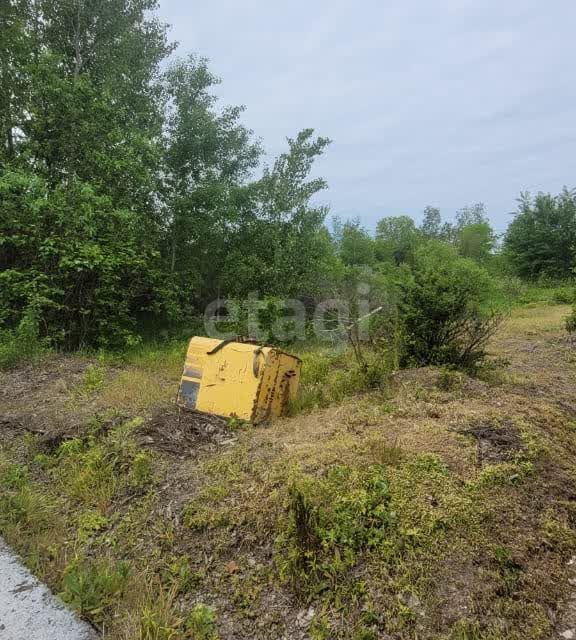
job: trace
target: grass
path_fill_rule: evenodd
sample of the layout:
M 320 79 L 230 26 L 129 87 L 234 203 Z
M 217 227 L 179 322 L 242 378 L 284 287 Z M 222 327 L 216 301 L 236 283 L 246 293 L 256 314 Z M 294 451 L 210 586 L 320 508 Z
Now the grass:
M 572 281 L 547 282 L 524 284 L 519 288 L 517 296 L 517 304 L 522 305 L 535 305 L 550 304 L 569 305 L 576 302 L 576 282 Z
M 80 430 L 59 440 L 33 435 L 6 437 L 0 451 L 0 532 L 62 599 L 116 640 L 137 638 L 151 640 L 238 638 L 283 637 L 297 626 L 312 638 L 354 640 L 384 637 L 435 639 L 532 640 L 552 636 L 570 592 L 565 563 L 576 553 L 576 514 L 571 497 L 575 491 L 573 421 L 560 407 L 573 395 L 574 364 L 568 356 L 569 344 L 558 340 L 567 306 L 518 307 L 491 346 L 495 356 L 511 360 L 506 378 L 489 384 L 446 368 L 398 372 L 384 387 L 369 390 L 353 382 L 349 355 L 340 351 L 304 349 L 303 394 L 298 413 L 266 427 L 234 430 L 235 446 L 213 447 L 211 453 L 170 455 L 141 447 L 142 418 L 124 419 L 164 404 L 175 390 L 180 375 L 182 344 L 169 350 L 139 349 L 120 362 L 97 360 L 80 381 L 73 411 L 83 407 L 115 407 L 116 414 L 86 421 Z M 479 425 L 486 439 L 464 435 Z

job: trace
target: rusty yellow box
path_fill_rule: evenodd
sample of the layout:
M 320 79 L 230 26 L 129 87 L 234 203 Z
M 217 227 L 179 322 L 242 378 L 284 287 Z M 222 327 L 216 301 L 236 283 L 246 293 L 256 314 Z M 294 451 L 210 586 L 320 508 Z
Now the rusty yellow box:
M 301 360 L 278 349 L 249 343 L 225 341 L 195 336 L 190 342 L 178 396 L 178 403 L 181 407 L 228 417 L 236 417 L 256 424 L 284 414 L 290 400 L 296 396 L 300 378 Z

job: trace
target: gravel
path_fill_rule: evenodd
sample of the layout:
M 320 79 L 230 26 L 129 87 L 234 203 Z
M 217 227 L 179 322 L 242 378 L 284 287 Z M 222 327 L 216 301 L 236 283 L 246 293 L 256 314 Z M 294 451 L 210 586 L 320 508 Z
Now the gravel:
M 63 606 L 61 602 L 53 596 L 47 587 L 34 578 L 0 538 L 0 640 L 96 640 L 99 636 L 92 628 Z

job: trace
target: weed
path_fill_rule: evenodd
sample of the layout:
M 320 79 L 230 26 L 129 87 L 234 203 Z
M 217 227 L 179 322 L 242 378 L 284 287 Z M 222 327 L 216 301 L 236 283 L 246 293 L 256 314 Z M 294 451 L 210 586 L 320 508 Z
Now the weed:
M 192 640 L 217 640 L 218 636 L 216 629 L 216 614 L 214 609 L 202 603 L 197 603 L 188 616 L 185 622 L 185 628 L 191 636 Z
M 524 481 L 525 478 L 533 473 L 534 469 L 532 462 L 528 461 L 521 461 L 519 462 L 506 462 L 488 465 L 484 467 L 474 479 L 469 483 L 471 488 L 476 489 L 485 489 L 498 486 L 518 484 Z
M 440 370 L 437 384 L 440 389 L 448 392 L 456 390 L 461 388 L 463 384 L 463 377 L 462 373 L 449 366 L 443 366 Z
M 131 367 L 120 372 L 102 387 L 99 397 L 99 402 L 104 406 L 114 408 L 120 407 L 136 412 L 142 411 L 152 406 L 168 402 L 174 398 L 176 386 L 176 379 L 166 382 L 153 371 L 149 370 L 141 370 Z
M 568 286 L 564 287 L 560 287 L 554 290 L 552 294 L 552 301 L 556 304 L 564 305 L 568 305 L 573 304 L 576 300 L 576 292 L 572 286 Z
M 388 509 L 390 494 L 384 467 L 376 465 L 363 472 L 343 466 L 333 467 L 325 479 L 304 477 L 294 480 L 289 492 L 289 520 L 285 531 L 278 540 L 279 548 L 288 548 L 288 554 L 278 555 L 281 576 L 300 586 L 316 587 L 337 582 L 344 570 L 354 565 L 358 551 L 378 547 L 382 550 L 389 542 L 388 533 L 396 526 L 396 515 Z
M 393 467 L 399 465 L 404 458 L 404 454 L 397 438 L 391 443 L 382 439 L 380 436 L 369 438 L 368 445 L 368 450 L 371 456 L 376 463 Z
M 173 556 L 167 563 L 165 568 L 162 572 L 163 580 L 170 585 L 174 589 L 176 594 L 184 593 L 188 592 L 202 580 L 202 576 L 198 572 L 194 571 L 187 556 Z
M 153 476 L 152 459 L 150 453 L 144 451 L 140 451 L 134 455 L 129 473 L 129 484 L 136 488 L 145 488 L 152 480 Z
M 576 333 L 576 306 L 575 306 L 571 314 L 566 318 L 565 322 L 565 326 L 568 333 L 571 334 Z
M 177 610 L 176 603 L 177 592 L 174 588 L 167 590 L 155 582 L 147 584 L 146 599 L 139 612 L 138 628 L 138 636 L 140 640 L 178 640 L 186 636 L 183 630 L 184 618 Z
M 57 451 L 58 465 L 53 472 L 61 491 L 73 499 L 102 512 L 107 508 L 114 497 L 128 488 L 142 488 L 151 480 L 152 474 L 150 455 L 140 451 L 133 440 L 133 432 L 143 421 L 138 418 L 114 427 L 104 438 L 99 440 L 92 436 L 82 439 L 78 438 L 62 443 Z
M 0 499 L 0 527 L 4 528 L 7 525 L 18 525 L 20 529 L 26 529 L 31 533 L 37 533 L 50 528 L 54 512 L 54 504 L 45 493 L 27 484 L 23 484 L 13 492 L 3 495 Z
M 503 358 L 499 358 L 495 359 L 486 359 L 475 371 L 475 377 L 492 386 L 498 386 L 509 381 L 510 377 L 507 370 L 511 363 L 510 360 Z
M 104 383 L 106 370 L 99 362 L 95 364 L 92 364 L 87 367 L 82 381 L 74 391 L 75 395 L 78 397 L 84 397 L 93 395 L 101 389 Z
M 337 403 L 352 395 L 381 385 L 390 371 L 385 362 L 377 359 L 371 351 L 366 352 L 367 366 L 361 368 L 355 361 L 352 354 L 346 350 L 322 351 L 309 350 L 299 354 L 303 361 L 302 375 L 298 395 L 291 403 L 289 407 L 289 415 L 293 415 L 316 408 L 326 407 Z
M 49 528 L 54 514 L 54 503 L 46 492 L 34 487 L 30 480 L 28 468 L 25 466 L 11 463 L 2 457 L 0 461 L 0 483 L 4 491 L 0 496 L 0 528 L 5 531 L 10 527 L 14 527 L 18 530 L 27 530 L 31 533 L 39 533 Z
M 89 559 L 81 558 L 73 561 L 66 569 L 63 576 L 61 598 L 82 615 L 97 623 L 101 622 L 109 613 L 118 598 L 122 596 L 130 573 L 130 567 L 126 562 L 116 563 L 110 560 L 102 560 L 96 561 Z
M 80 544 L 85 544 L 90 541 L 92 537 L 108 525 L 108 519 L 100 513 L 96 511 L 87 511 L 80 514 L 78 520 L 77 539 Z
M 455 625 L 450 636 L 450 640 L 481 640 L 486 637 L 482 632 L 480 625 L 477 621 L 464 620 L 460 620 Z
M 565 553 L 572 552 L 576 547 L 576 534 L 567 522 L 553 513 L 545 513 L 543 517 L 542 530 L 543 528 L 543 539 L 548 547 L 554 549 L 560 549 Z
M 12 330 L 0 330 L 0 369 L 8 369 L 13 367 L 20 363 L 34 364 L 42 357 L 48 353 L 48 341 L 40 337 L 38 317 L 34 310 L 30 309 L 25 312 L 16 328 Z
M 233 431 L 237 431 L 248 428 L 250 423 L 245 420 L 236 417 L 228 418 L 228 425 L 229 429 Z

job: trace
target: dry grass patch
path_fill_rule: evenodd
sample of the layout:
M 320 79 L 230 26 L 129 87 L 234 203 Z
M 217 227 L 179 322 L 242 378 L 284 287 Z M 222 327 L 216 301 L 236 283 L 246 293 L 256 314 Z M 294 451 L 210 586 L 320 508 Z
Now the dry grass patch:
M 122 407 L 123 411 L 136 412 L 145 411 L 156 405 L 167 403 L 174 400 L 177 387 L 173 380 L 165 380 L 152 372 L 131 367 L 121 371 L 109 381 L 103 384 L 97 396 L 97 404 L 103 408 L 115 408 Z

